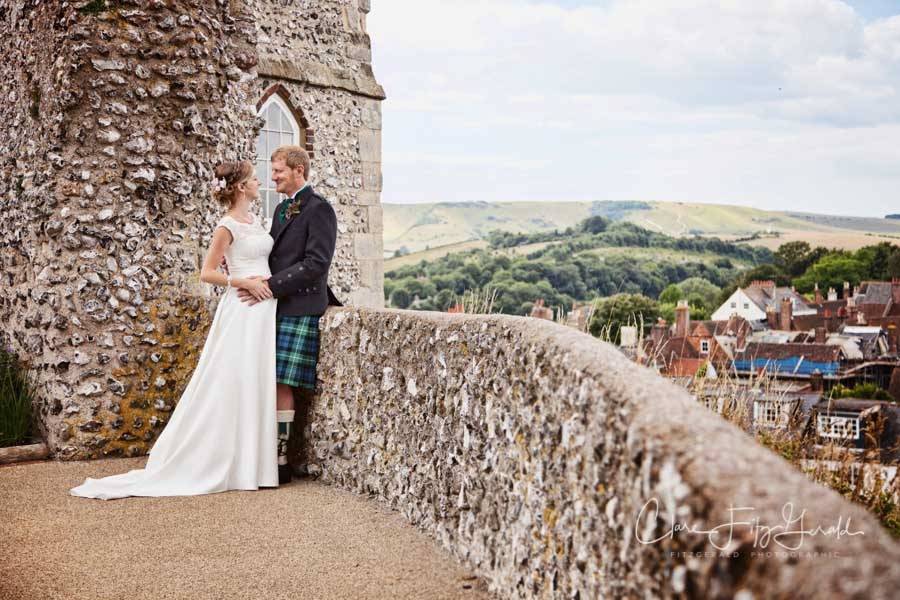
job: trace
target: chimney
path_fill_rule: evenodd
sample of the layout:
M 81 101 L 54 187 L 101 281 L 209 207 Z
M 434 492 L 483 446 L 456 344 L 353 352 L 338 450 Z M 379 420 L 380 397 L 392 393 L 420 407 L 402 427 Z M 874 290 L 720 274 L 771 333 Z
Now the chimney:
M 848 281 L 844 281 L 843 284 L 843 299 L 847 299 L 851 297 L 850 288 L 850 284 Z
M 666 320 L 660 317 L 657 322 L 657 323 L 652 326 L 650 334 L 654 346 L 659 345 L 664 338 L 668 330 Z
M 675 309 L 676 316 L 675 329 L 675 337 L 684 337 L 688 335 L 690 322 L 690 309 L 686 300 L 679 300 Z
M 826 344 L 826 328 L 821 326 L 815 328 L 815 344 Z
M 815 303 L 820 304 L 823 302 L 823 297 L 819 288 L 819 286 L 817 282 L 816 281 L 814 288 L 814 299 Z
M 637 328 L 634 326 L 622 326 L 620 329 L 620 346 L 626 348 L 635 348 L 637 345 Z
M 774 330 L 778 328 L 778 312 L 775 307 L 774 302 L 766 307 L 766 321 L 769 328 Z
M 815 369 L 813 373 L 810 376 L 810 385 L 811 391 L 816 392 L 820 392 L 824 391 L 824 379 L 822 374 L 819 369 Z
M 735 350 L 743 350 L 746 346 L 746 339 L 748 326 L 746 321 L 740 321 L 737 327 L 737 336 L 736 341 Z
M 827 298 L 830 301 L 836 301 L 837 299 L 837 294 L 836 290 L 832 287 L 829 287 Z
M 537 299 L 534 304 L 530 316 L 535 318 L 539 318 L 553 321 L 553 311 L 548 307 L 544 307 L 544 299 Z
M 847 313 L 847 323 L 852 325 L 856 323 L 857 319 L 856 315 L 857 313 L 857 309 L 855 299 L 852 297 L 847 297 L 846 309 Z
M 790 331 L 792 322 L 792 300 L 788 297 L 784 297 L 781 299 L 780 314 L 780 329 L 786 331 Z

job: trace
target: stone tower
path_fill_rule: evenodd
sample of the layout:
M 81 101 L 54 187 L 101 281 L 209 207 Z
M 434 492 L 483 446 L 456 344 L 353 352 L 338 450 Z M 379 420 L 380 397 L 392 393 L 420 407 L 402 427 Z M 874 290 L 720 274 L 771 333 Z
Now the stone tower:
M 372 75 L 369 39 L 364 28 L 370 0 L 85 0 L 70 2 L 0 0 L 0 72 L 5 83 L 0 112 L 0 339 L 31 363 L 38 379 L 41 431 L 55 455 L 63 459 L 144 454 L 162 430 L 193 369 L 219 292 L 199 282 L 199 266 L 221 209 L 210 200 L 211 169 L 222 159 L 255 159 L 261 180 L 267 176 L 267 158 L 275 144 L 302 143 L 312 153 L 312 183 L 336 208 L 340 229 L 330 285 L 346 304 L 379 306 L 383 304 L 380 188 L 380 102 L 385 94 Z M 278 200 L 273 191 L 265 191 L 260 211 L 266 215 Z

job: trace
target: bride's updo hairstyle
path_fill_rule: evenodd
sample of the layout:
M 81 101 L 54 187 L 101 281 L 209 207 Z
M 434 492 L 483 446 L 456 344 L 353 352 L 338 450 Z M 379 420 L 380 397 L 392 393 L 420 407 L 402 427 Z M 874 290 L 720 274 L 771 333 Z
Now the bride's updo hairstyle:
M 214 172 L 217 181 L 213 183 L 213 189 L 212 193 L 215 200 L 227 208 L 231 208 L 237 199 L 237 186 L 246 181 L 252 176 L 254 168 L 250 161 L 236 161 L 234 162 L 225 162 L 217 166 Z

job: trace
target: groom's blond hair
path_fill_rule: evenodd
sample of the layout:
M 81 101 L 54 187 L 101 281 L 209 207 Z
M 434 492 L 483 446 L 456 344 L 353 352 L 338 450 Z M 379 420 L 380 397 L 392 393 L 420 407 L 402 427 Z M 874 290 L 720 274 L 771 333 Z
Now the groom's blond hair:
M 303 166 L 304 179 L 309 179 L 310 163 L 310 159 L 308 154 L 305 149 L 297 145 L 283 145 L 274 150 L 271 156 L 271 161 L 279 160 L 283 160 L 290 169 L 294 169 Z

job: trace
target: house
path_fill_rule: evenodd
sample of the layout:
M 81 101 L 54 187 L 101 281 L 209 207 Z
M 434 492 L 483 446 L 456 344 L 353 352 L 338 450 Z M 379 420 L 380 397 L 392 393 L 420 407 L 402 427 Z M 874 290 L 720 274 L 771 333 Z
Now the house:
M 765 429 L 791 429 L 801 431 L 805 430 L 812 408 L 822 397 L 822 379 L 820 375 L 807 381 L 789 381 L 755 377 L 729 378 L 723 381 L 713 381 L 703 378 L 685 379 L 682 383 L 700 404 L 713 411 L 728 415 L 729 420 L 750 431 Z
M 645 362 L 656 367 L 661 374 L 672 377 L 695 376 L 704 366 L 720 369 L 728 368 L 736 348 L 743 347 L 747 338 L 753 330 L 751 323 L 736 315 L 724 321 L 705 320 L 693 322 L 690 318 L 690 309 L 686 301 L 680 301 L 676 307 L 676 319 L 674 325 L 668 326 L 662 318 L 651 328 L 650 337 L 643 342 L 643 355 L 648 358 Z
M 857 327 L 876 326 L 881 327 L 886 332 L 887 354 L 897 355 L 900 347 L 900 279 L 895 278 L 891 281 L 864 281 L 856 288 L 852 287 L 849 282 L 844 282 L 842 299 L 837 299 L 835 290 L 829 289 L 827 300 L 822 297 L 816 285 L 816 298 L 810 305 L 817 310 L 815 315 L 794 316 L 794 325 L 796 329 L 813 329 L 822 326 L 828 333 L 839 332 L 843 326 Z
M 813 428 L 817 446 L 836 445 L 858 453 L 867 450 L 879 451 L 881 464 L 897 463 L 900 457 L 900 406 L 888 401 L 844 398 L 842 399 L 823 399 L 813 407 L 813 419 L 810 424 Z
M 826 377 L 835 377 L 839 375 L 843 363 L 846 359 L 846 354 L 842 345 L 824 343 L 804 343 L 788 342 L 784 343 L 760 342 L 748 342 L 745 348 L 737 350 L 734 355 L 733 366 L 734 371 L 739 374 L 751 374 L 763 371 L 776 376 L 796 378 L 808 378 L 817 371 Z
M 857 310 L 867 321 L 883 317 L 900 315 L 900 279 L 894 278 L 891 282 L 883 281 L 865 281 L 861 283 L 854 298 Z
M 749 287 L 737 289 L 711 316 L 711 321 L 727 321 L 733 314 L 749 321 L 767 321 L 771 328 L 791 330 L 791 316 L 800 315 L 816 315 L 818 310 L 808 304 L 805 298 L 790 287 L 776 287 L 775 282 L 770 280 L 756 280 Z
M 769 428 L 783 429 L 793 427 L 801 430 L 805 427 L 812 407 L 823 398 L 821 391 L 809 391 L 809 387 L 804 387 L 796 391 L 780 390 L 771 387 L 759 393 L 753 400 L 752 413 L 752 425 L 754 430 Z
M 889 353 L 889 343 L 887 333 L 881 326 L 856 326 L 844 324 L 840 329 L 839 334 L 828 336 L 828 343 L 838 343 L 843 340 L 852 341 L 854 346 L 854 354 L 848 353 L 848 359 L 875 360 Z

